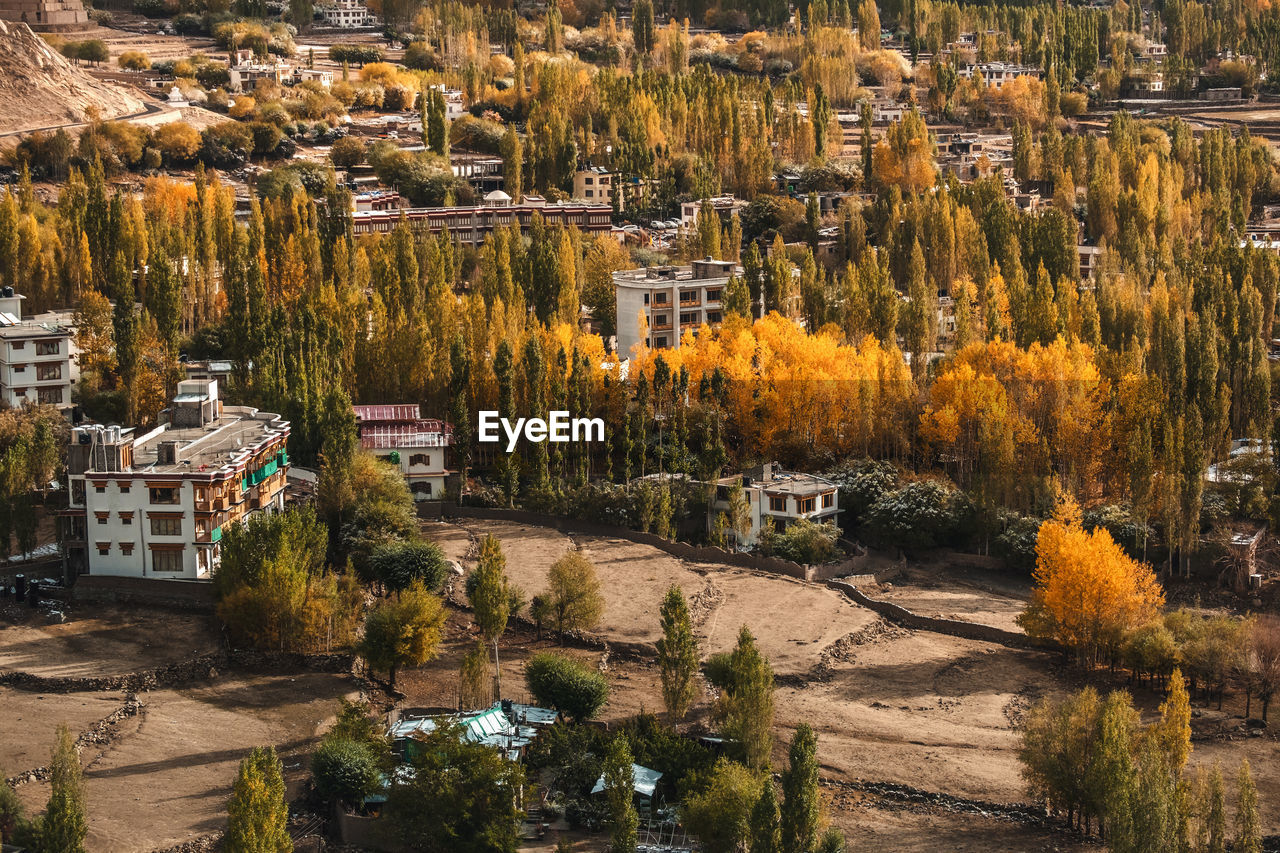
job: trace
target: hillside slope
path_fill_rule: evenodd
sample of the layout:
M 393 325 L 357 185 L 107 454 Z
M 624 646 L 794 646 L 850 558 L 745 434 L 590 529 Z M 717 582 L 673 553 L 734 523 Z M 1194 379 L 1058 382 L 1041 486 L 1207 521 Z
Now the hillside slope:
M 0 133 L 53 126 L 84 121 L 86 108 L 96 107 L 103 118 L 109 119 L 142 111 L 145 103 L 124 87 L 96 80 L 80 68 L 74 66 L 31 31 L 27 24 L 0 21 Z

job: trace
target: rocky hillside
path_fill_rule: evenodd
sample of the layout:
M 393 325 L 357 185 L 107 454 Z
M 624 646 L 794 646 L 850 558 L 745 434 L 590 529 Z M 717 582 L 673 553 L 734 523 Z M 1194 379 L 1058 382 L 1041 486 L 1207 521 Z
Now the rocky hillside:
M 143 111 L 143 101 L 124 87 L 96 80 L 80 68 L 73 65 L 32 32 L 26 24 L 0 21 L 0 133 L 84 122 L 86 109 L 96 107 L 103 118 L 113 118 Z

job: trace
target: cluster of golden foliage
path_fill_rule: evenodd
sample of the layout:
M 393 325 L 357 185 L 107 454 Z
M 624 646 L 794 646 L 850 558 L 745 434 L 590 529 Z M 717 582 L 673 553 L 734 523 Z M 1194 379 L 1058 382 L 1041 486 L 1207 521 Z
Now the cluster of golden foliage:
M 1164 594 L 1150 566 L 1131 559 L 1103 528 L 1086 532 L 1081 523 L 1079 507 L 1069 498 L 1063 498 L 1053 518 L 1041 524 L 1036 551 L 1035 586 L 1030 604 L 1018 620 L 1030 636 L 1052 639 L 1075 651 L 1080 658 L 1093 663 L 1105 656 L 1114 658 L 1127 632 L 1153 620 L 1164 605 Z
M 772 313 L 752 324 L 731 320 L 715 335 L 705 326 L 698 334 L 686 333 L 679 349 L 638 351 L 631 365 L 632 375 L 651 375 L 657 358 L 662 358 L 675 374 L 683 368 L 689 372 L 689 388 L 697 389 L 703 377 L 719 369 L 728 383 L 728 420 L 751 447 L 776 447 L 782 442 L 830 448 L 835 453 L 883 452 L 894 448 L 901 437 L 898 416 L 913 403 L 913 386 L 900 352 L 886 348 L 869 336 L 856 346 L 843 344 L 839 335 L 825 330 L 811 335 L 780 314 Z

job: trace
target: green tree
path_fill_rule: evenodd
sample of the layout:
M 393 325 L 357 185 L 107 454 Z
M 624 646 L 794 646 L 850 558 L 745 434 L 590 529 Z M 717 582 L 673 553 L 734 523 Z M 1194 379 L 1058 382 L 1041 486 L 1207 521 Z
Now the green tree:
M 599 671 L 571 658 L 550 652 L 542 652 L 533 656 L 526 665 L 526 686 L 540 705 L 554 708 L 576 722 L 584 721 L 594 716 L 606 702 L 609 692 L 608 682 Z
M 419 666 L 434 657 L 438 648 L 447 614 L 440 599 L 429 592 L 419 579 L 390 599 L 381 601 L 366 616 L 364 636 L 358 647 L 358 652 L 367 662 L 371 669 L 387 671 L 392 689 L 396 684 L 397 671 L 403 666 Z
M 632 21 L 633 43 L 636 52 L 643 56 L 652 52 L 655 41 L 655 33 L 654 12 L 652 0 L 637 0 L 632 11 Z
M 562 640 L 566 632 L 588 630 L 598 627 L 603 616 L 605 605 L 600 582 L 594 565 L 583 552 L 575 549 L 567 552 L 555 561 L 548 570 L 548 589 L 545 600 L 549 606 L 550 621 Z
M 88 828 L 85 812 L 85 799 L 80 761 L 70 730 L 65 723 L 57 727 L 57 738 L 49 768 L 51 793 L 39 830 L 41 850 L 51 853 L 82 853 Z
M 357 807 L 364 799 L 377 790 L 381 783 L 381 775 L 376 758 L 365 743 L 350 739 L 326 737 L 312 756 L 311 763 L 312 776 L 317 792 L 327 800 L 340 802 Z
M 771 729 L 773 720 L 773 673 L 769 662 L 759 651 L 750 630 L 744 625 L 740 630 L 737 644 L 729 659 L 727 682 L 714 708 L 714 718 L 725 736 L 736 744 L 748 766 L 759 769 L 768 766 L 772 743 Z
M 660 621 L 663 635 L 656 645 L 665 707 L 670 718 L 674 720 L 683 719 L 692 703 L 700 693 L 700 684 L 697 679 L 699 652 L 686 600 L 681 588 L 673 583 L 669 588 L 660 607 Z
M 781 809 L 781 853 L 809 853 L 817 844 L 820 819 L 820 800 L 818 786 L 818 764 L 816 754 L 816 736 L 808 723 L 800 723 L 790 745 L 788 769 L 782 774 L 781 784 L 784 798 Z
M 294 848 L 288 832 L 288 811 L 281 763 L 273 747 L 255 747 L 248 756 L 241 761 L 228 808 L 229 819 L 224 844 L 225 848 L 240 853 L 288 853 Z
M 751 817 L 754 806 L 759 802 L 764 779 L 758 774 L 735 762 L 722 758 L 717 761 L 704 788 L 686 796 L 681 805 L 681 823 L 702 842 L 704 853 L 737 853 L 751 835 Z
M 614 737 L 606 754 L 603 767 L 604 790 L 608 806 L 610 834 L 610 850 L 614 853 L 635 853 L 637 845 L 638 816 L 634 803 L 634 782 L 633 759 L 626 736 L 619 735 Z
M 397 774 L 388 795 L 387 816 L 405 848 L 416 853 L 514 853 L 519 845 L 519 820 L 523 817 L 517 806 L 525 783 L 521 766 L 508 760 L 504 753 L 487 745 L 466 740 L 455 727 L 442 727 L 420 738 L 411 751 L 411 774 Z
M 1241 761 L 1237 786 L 1237 804 L 1233 853 L 1261 853 L 1262 849 L 1261 827 L 1258 809 L 1258 799 L 1257 790 L 1252 777 L 1249 761 L 1246 757 Z
M 750 820 L 751 831 L 749 853 L 777 853 L 781 849 L 780 826 L 780 816 L 775 791 L 771 780 L 765 780 L 759 797 L 752 809 Z
M 505 572 L 505 558 L 498 539 L 488 534 L 481 543 L 478 565 L 471 575 L 467 585 L 467 594 L 473 610 L 475 620 L 486 641 L 492 645 L 494 660 L 497 695 L 501 697 L 501 675 L 498 644 L 511 614 L 511 586 Z
M 420 582 L 429 591 L 437 593 L 441 590 L 449 574 L 449 566 L 441 548 L 433 542 L 419 540 L 403 542 L 395 542 L 380 546 L 370 554 L 370 575 L 392 592 L 398 592 L 407 588 L 415 581 Z

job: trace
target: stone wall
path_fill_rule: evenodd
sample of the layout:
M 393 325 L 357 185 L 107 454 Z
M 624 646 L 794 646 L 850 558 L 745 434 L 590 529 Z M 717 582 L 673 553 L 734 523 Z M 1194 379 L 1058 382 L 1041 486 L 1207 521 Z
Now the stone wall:
M 1056 643 L 1036 639 L 1021 633 L 1009 631 L 989 625 L 964 621 L 923 616 L 894 603 L 872 598 L 851 584 L 843 581 L 833 580 L 826 582 L 828 586 L 842 593 L 859 605 L 878 613 L 888 619 L 905 627 L 936 632 L 967 639 L 996 643 L 1010 647 L 1051 651 L 1061 651 Z
M 78 577 L 72 589 L 72 600 L 120 604 L 145 604 L 206 612 L 212 612 L 217 604 L 211 582 L 203 581 L 118 577 L 83 575 Z
M 418 515 L 424 519 L 463 518 L 499 520 L 551 528 L 562 532 L 622 539 L 650 546 L 683 560 L 724 564 L 752 570 L 777 574 L 808 581 L 824 580 L 856 573 L 867 564 L 868 556 L 865 551 L 852 555 L 841 562 L 820 566 L 809 566 L 782 559 L 738 552 L 714 546 L 700 546 L 666 539 L 655 534 L 642 532 L 623 527 L 514 509 L 465 506 L 440 502 L 423 502 L 418 504 Z

